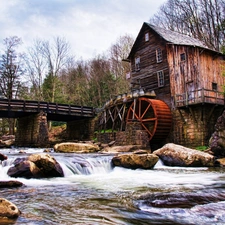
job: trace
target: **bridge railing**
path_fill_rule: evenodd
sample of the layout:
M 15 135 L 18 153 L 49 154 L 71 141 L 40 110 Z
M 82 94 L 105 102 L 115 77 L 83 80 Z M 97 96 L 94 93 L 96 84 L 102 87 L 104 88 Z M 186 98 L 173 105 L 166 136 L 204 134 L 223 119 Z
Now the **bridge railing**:
M 43 111 L 47 113 L 55 114 L 72 115 L 93 117 L 95 114 L 94 108 L 92 107 L 82 106 L 72 105 L 53 103 L 40 101 L 24 100 L 18 100 L 14 99 L 10 100 L 6 99 L 0 99 L 0 110 L 9 111 L 13 111 L 34 112 L 38 112 Z

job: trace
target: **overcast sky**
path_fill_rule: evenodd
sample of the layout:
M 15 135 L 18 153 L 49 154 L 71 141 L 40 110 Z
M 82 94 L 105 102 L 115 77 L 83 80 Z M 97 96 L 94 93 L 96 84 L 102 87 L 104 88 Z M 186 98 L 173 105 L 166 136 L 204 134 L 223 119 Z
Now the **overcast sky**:
M 165 0 L 0 0 L 0 45 L 5 37 L 16 36 L 22 38 L 24 47 L 32 45 L 34 39 L 39 38 L 45 40 L 50 40 L 54 37 L 64 37 L 70 44 L 72 53 L 77 58 L 90 59 L 108 50 L 112 44 L 116 42 L 119 37 L 128 34 L 135 38 L 144 22 L 148 22 L 150 17 L 156 13 Z

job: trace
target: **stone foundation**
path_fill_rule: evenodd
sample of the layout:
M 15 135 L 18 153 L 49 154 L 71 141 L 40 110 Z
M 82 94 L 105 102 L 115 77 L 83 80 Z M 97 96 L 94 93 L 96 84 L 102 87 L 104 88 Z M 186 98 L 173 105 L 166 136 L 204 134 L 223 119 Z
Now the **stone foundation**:
M 223 106 L 217 106 L 212 110 L 213 105 L 206 104 L 204 105 L 198 105 L 185 108 L 181 109 L 180 112 L 177 110 L 172 110 L 173 120 L 173 126 L 169 136 L 169 142 L 170 142 L 188 147 L 193 148 L 200 146 L 209 146 L 209 140 L 211 136 L 215 129 L 214 129 L 217 119 L 221 114 L 223 110 Z
M 131 122 L 126 124 L 126 130 L 124 131 L 119 131 L 111 133 L 98 133 L 96 136 L 98 141 L 106 144 L 112 141 L 115 141 L 115 144 L 118 146 L 133 145 L 139 145 L 143 147 L 141 148 L 150 148 L 150 146 L 148 134 L 145 130 L 143 130 L 140 122 Z

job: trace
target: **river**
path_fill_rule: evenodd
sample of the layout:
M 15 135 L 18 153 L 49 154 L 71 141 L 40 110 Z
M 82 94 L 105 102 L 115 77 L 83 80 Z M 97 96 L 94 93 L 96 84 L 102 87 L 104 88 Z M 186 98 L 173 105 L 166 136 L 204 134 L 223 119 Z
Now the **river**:
M 112 155 L 92 154 L 61 154 L 52 152 L 51 154 L 61 165 L 66 176 L 62 178 L 40 179 L 25 179 L 21 178 L 15 179 L 24 183 L 23 187 L 8 189 L 0 189 L 0 197 L 5 198 L 14 203 L 21 210 L 22 214 L 16 221 L 2 222 L 1 224 L 57 225 L 60 224 L 71 225 L 75 224 L 90 225 L 139 225 L 156 224 L 165 225 L 169 224 L 173 225 L 184 224 L 186 225 L 225 224 L 225 176 L 224 169 L 220 168 L 200 168 L 166 167 L 159 161 L 156 165 L 153 170 L 133 170 L 116 167 L 112 169 L 111 162 Z M 7 171 L 15 158 L 26 156 L 18 152 L 21 149 L 2 149 L 0 152 L 8 156 L 8 160 L 3 162 L 0 166 L 0 180 L 7 180 L 12 179 L 7 176 Z M 39 152 L 43 152 L 43 149 L 25 149 L 27 154 Z

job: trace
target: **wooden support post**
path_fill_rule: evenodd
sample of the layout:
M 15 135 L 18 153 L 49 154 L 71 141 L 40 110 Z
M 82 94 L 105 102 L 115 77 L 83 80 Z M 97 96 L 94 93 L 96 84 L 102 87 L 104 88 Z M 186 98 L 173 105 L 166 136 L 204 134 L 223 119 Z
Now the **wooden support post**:
M 123 130 L 123 126 L 125 122 L 124 120 L 126 107 L 126 104 L 123 104 L 123 110 L 121 122 L 121 126 L 120 130 L 122 131 Z
M 216 106 L 217 105 L 213 105 L 211 108 L 211 109 L 206 120 L 208 123 L 210 119 Z
M 133 111 L 132 120 L 134 120 L 136 108 L 136 104 L 137 100 L 138 99 L 134 98 L 134 106 Z

